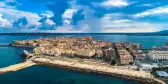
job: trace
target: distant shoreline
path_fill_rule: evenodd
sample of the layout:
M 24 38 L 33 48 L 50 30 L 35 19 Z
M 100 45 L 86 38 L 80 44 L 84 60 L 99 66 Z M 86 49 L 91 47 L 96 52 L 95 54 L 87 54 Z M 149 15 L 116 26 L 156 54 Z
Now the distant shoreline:
M 130 36 L 128 35 L 133 36 L 168 36 L 168 34 L 166 33 L 164 34 L 160 33 L 0 33 L 0 35 L 10 35 L 8 36 L 12 35 L 16 36 L 19 35 L 24 36 L 25 35 L 36 36 L 41 35 L 39 36 L 44 35 L 92 35 L 90 34 L 97 35 L 126 35 Z

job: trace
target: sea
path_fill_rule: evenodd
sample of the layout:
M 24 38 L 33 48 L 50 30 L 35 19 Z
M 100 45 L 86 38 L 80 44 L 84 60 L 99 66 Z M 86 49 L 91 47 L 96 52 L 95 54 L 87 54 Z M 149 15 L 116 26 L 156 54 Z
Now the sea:
M 0 84 L 141 84 L 141 83 L 134 81 L 130 81 L 113 77 L 98 75 L 94 74 L 90 74 L 78 72 L 73 71 L 59 68 L 56 68 L 44 66 L 34 66 L 14 72 L 12 72 L 4 74 L 0 74 Z M 146 35 L 124 35 L 104 34 L 47 34 L 43 35 L 35 34 L 32 35 L 28 34 L 19 34 L 13 35 L 15 34 L 9 35 L 0 35 L 0 45 L 4 45 L 12 43 L 15 40 L 23 40 L 30 39 L 43 38 L 47 37 L 48 38 L 52 38 L 60 36 L 91 36 L 96 39 L 101 40 L 112 42 L 133 42 L 142 44 L 144 47 L 149 49 L 153 46 L 160 46 L 164 45 L 164 43 L 168 42 L 168 36 L 158 36 L 154 35 L 150 36 Z M 0 68 L 8 66 L 14 64 L 19 63 L 24 61 L 23 50 L 27 50 L 31 52 L 33 50 L 29 48 L 20 48 L 8 46 L 0 46 Z

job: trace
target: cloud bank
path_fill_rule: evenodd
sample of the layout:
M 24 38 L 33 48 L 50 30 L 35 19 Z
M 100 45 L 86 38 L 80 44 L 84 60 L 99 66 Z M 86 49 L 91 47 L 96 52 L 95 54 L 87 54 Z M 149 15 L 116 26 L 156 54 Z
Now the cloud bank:
M 79 0 L 43 0 L 39 1 L 35 0 L 26 1 L 8 0 L 3 0 L 5 1 L 0 1 L 0 26 L 1 32 L 7 31 L 8 32 L 47 32 L 72 33 L 110 33 L 114 32 L 117 33 L 122 32 L 126 33 L 139 32 L 154 32 L 159 31 L 165 29 L 164 27 L 167 27 L 166 22 L 167 20 L 164 18 L 168 18 L 166 15 L 168 14 L 168 6 L 163 3 L 168 3 L 168 2 L 158 3 L 160 2 L 151 2 L 149 5 L 149 1 L 123 0 L 87 0 L 83 1 Z

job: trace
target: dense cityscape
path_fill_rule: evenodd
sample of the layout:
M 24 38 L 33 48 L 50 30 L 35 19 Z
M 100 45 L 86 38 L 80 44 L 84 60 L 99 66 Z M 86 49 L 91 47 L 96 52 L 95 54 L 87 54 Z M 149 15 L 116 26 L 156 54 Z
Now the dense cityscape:
M 82 72 L 86 72 L 104 75 L 108 75 L 117 77 L 129 80 L 133 80 L 138 81 L 145 84 L 151 83 L 154 84 L 166 84 L 162 81 L 167 79 L 168 75 L 166 71 L 168 66 L 167 67 L 168 53 L 168 43 L 165 43 L 165 45 L 160 47 L 158 46 L 154 46 L 150 49 L 143 48 L 143 45 L 137 43 L 127 42 L 110 42 L 99 40 L 97 40 L 89 36 L 77 37 L 73 36 L 58 36 L 60 37 L 52 38 L 43 38 L 27 40 L 15 40 L 11 45 L 11 46 L 20 47 L 27 47 L 32 49 L 32 52 L 28 52 L 24 50 L 24 53 L 26 57 L 24 62 L 18 64 L 12 65 L 8 67 L 0 68 L 0 72 L 3 73 L 11 72 L 15 71 L 35 65 L 44 65 L 58 67 Z
M 0 0 L 0 84 L 168 84 L 168 18 L 168 0 Z
M 74 58 L 91 59 L 100 60 L 109 64 L 119 66 L 123 66 L 137 70 L 141 70 L 147 72 L 151 72 L 152 70 L 152 68 L 167 67 L 168 53 L 168 44 L 165 44 L 165 45 L 161 47 L 153 46 L 153 48 L 151 49 L 145 49 L 144 50 L 143 45 L 135 43 L 121 42 L 108 42 L 97 40 L 89 36 L 87 37 L 67 37 L 47 38 L 43 38 L 31 40 L 24 40 L 18 41 L 18 40 L 14 42 L 15 46 L 18 45 L 33 47 L 34 47 L 33 54 L 37 56 L 43 55 L 48 56 L 52 56 L 52 57 L 56 56 L 60 56 Z

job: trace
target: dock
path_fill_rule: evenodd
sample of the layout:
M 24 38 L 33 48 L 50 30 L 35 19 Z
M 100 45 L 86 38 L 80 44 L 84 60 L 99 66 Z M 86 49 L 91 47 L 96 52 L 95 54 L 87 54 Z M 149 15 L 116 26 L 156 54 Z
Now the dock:
M 35 65 L 36 63 L 31 62 L 33 61 L 27 61 L 25 62 L 16 64 L 8 66 L 9 67 L 0 68 L 0 73 L 14 72 L 18 70 L 22 69 Z

